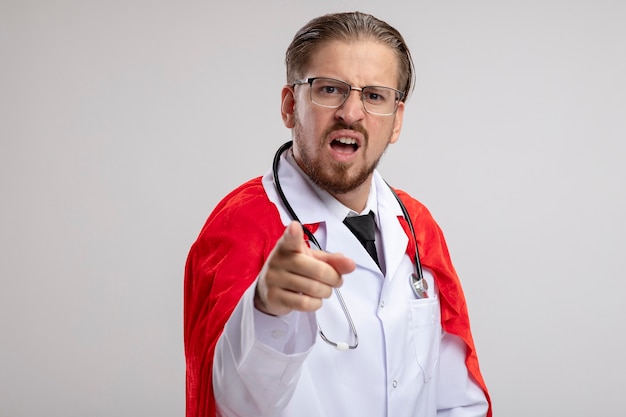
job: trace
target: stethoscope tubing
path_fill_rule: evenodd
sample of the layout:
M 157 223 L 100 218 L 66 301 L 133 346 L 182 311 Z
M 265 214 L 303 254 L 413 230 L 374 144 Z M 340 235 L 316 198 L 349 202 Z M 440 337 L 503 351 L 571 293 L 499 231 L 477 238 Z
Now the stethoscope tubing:
M 412 221 L 405 206 L 397 194 L 389 184 L 385 182 L 393 194 L 399 205 L 413 237 L 415 247 L 414 262 L 415 271 L 410 278 L 410 283 L 415 295 L 419 298 L 426 298 L 428 287 L 423 277 L 422 268 L 419 253 L 417 239 Z M 279 197 L 285 208 L 292 219 L 300 224 L 309 241 L 319 249 L 323 250 L 314 235 L 302 223 L 293 209 L 285 195 L 280 182 L 278 171 L 281 155 L 293 145 L 293 141 L 288 141 L 279 148 L 275 154 L 272 167 L 274 184 Z M 353 344 L 349 344 L 345 342 L 336 343 L 326 337 L 318 323 L 318 330 L 321 338 L 327 343 L 335 347 L 339 350 L 355 349 L 358 345 L 358 335 L 355 326 L 339 289 L 335 288 L 334 290 L 352 332 L 355 340 Z

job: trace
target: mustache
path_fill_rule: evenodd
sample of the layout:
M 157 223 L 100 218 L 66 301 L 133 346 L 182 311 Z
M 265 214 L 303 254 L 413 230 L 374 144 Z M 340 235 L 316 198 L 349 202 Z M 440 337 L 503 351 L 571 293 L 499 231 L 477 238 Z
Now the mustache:
M 333 132 L 339 130 L 351 130 L 360 133 L 364 138 L 364 144 L 368 144 L 369 135 L 366 129 L 360 124 L 356 124 L 349 126 L 346 124 L 339 122 L 337 122 L 325 130 L 323 137 L 325 138 Z

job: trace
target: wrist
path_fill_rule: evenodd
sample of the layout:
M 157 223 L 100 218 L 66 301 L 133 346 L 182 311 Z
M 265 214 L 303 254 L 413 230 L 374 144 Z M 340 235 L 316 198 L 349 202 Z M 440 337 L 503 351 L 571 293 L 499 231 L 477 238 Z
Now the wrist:
M 254 299 L 254 307 L 259 311 L 265 314 L 273 316 L 277 316 L 274 314 L 270 313 L 260 295 L 259 296 L 258 285 L 255 290 Z

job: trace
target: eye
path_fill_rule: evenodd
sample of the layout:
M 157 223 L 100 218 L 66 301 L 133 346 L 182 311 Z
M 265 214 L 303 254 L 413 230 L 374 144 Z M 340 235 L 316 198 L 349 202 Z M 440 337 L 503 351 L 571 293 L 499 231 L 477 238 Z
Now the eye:
M 391 91 L 386 91 L 382 88 L 368 88 L 363 90 L 363 98 L 368 102 L 375 104 L 381 104 L 389 100 L 391 95 Z
M 371 92 L 367 92 L 369 93 L 365 93 L 364 96 L 367 101 L 373 102 L 377 102 L 384 101 L 385 99 L 383 96 L 377 93 Z
M 316 79 L 315 82 L 314 87 L 317 94 L 321 96 L 342 96 L 347 94 L 348 88 L 344 85 L 339 82 L 331 80 L 323 79 Z

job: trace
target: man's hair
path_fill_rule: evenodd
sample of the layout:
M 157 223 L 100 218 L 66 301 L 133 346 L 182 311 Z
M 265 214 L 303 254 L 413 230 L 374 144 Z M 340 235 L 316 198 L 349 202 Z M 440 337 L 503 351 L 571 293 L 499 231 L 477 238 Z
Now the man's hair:
M 287 75 L 287 83 L 292 84 L 302 77 L 311 56 L 323 43 L 336 40 L 348 42 L 355 41 L 377 41 L 387 45 L 394 51 L 398 59 L 399 75 L 399 82 L 398 89 L 405 92 L 403 102 L 407 98 L 412 87 L 414 74 L 414 67 L 410 52 L 402 36 L 395 28 L 371 15 L 359 12 L 328 14 L 314 19 L 309 22 L 297 32 L 287 50 L 285 59 Z

